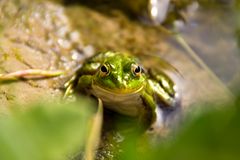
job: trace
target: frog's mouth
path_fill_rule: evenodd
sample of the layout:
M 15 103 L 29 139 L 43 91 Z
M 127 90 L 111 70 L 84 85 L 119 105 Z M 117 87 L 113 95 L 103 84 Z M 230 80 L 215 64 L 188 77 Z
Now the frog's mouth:
M 102 95 L 103 94 L 105 93 L 106 95 L 113 94 L 111 95 L 122 96 L 127 96 L 139 93 L 143 88 L 145 86 L 143 85 L 137 88 L 131 89 L 127 88 L 121 89 L 117 88 L 117 89 L 104 88 L 97 84 L 93 84 L 92 87 L 94 91 L 99 93 L 100 91 Z
M 111 110 L 115 111 L 124 115 L 131 116 L 135 117 L 139 115 L 139 110 L 143 107 L 138 107 L 141 106 L 142 102 L 140 97 L 141 93 L 140 93 L 143 88 L 143 86 L 140 87 L 134 90 L 109 90 L 97 85 L 92 85 L 92 94 L 97 97 L 101 99 L 103 102 L 105 107 Z

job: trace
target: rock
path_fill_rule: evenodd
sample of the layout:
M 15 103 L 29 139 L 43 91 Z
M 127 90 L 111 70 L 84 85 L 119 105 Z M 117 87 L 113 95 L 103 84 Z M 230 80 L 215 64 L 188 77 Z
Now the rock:
M 2 0 L 0 3 L 0 50 L 0 73 L 7 73 L 27 69 L 61 70 L 65 71 L 71 75 L 75 68 L 82 63 L 82 59 L 86 58 L 85 49 L 81 40 L 80 32 L 73 30 L 62 6 L 49 2 L 38 2 L 27 0 L 20 0 L 19 2 L 12 0 Z M 1 111 L 6 110 L 9 105 L 16 103 L 20 103 L 27 104 L 34 101 L 43 101 L 58 98 L 63 94 L 61 90 L 63 83 L 62 77 L 60 78 L 55 78 L 44 80 L 35 80 L 14 82 L 10 84 L 0 84 L 0 91 Z M 44 97 L 49 97 L 47 98 L 41 99 Z

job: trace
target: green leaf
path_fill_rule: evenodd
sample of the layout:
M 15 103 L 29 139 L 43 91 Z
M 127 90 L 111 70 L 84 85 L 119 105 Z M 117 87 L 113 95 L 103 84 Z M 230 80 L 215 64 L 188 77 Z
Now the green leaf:
M 29 109 L 22 111 L 18 109 L 14 109 L 10 115 L 0 117 L 0 160 L 44 160 L 67 159 L 67 156 L 82 149 L 83 149 L 86 137 L 88 133 L 89 128 L 88 124 L 92 114 L 89 110 L 92 104 L 82 100 L 82 101 L 77 103 L 71 104 L 60 105 L 52 104 L 40 104 L 33 106 L 29 107 Z
M 225 104 L 216 106 L 214 104 L 206 106 L 197 106 L 200 107 L 206 107 L 206 111 L 201 114 L 194 114 L 193 116 L 189 116 L 182 122 L 179 130 L 171 135 L 165 139 L 162 139 L 160 143 L 156 145 L 152 145 L 151 141 L 148 139 L 143 140 L 143 136 L 137 137 L 130 137 L 126 142 L 125 140 L 124 145 L 123 151 L 120 156 L 120 159 L 143 159 L 154 160 L 159 159 L 170 160 L 184 160 L 188 159 L 201 160 L 235 160 L 239 159 L 240 153 L 239 154 L 240 138 L 239 139 L 240 131 L 240 107 L 240 102 L 238 99 L 235 103 L 231 104 Z M 139 146 L 139 141 L 143 143 Z M 213 108 L 210 111 L 209 108 Z

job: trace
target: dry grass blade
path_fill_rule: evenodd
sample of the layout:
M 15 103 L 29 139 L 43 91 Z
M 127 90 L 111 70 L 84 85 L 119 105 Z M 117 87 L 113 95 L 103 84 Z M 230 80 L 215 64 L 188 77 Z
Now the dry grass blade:
M 64 74 L 64 72 L 62 71 L 53 71 L 37 69 L 30 69 L 26 70 L 22 70 L 18 71 L 5 74 L 0 74 L 0 82 L 16 80 L 23 79 L 36 79 L 45 78 L 56 77 Z
M 103 107 L 102 100 L 100 99 L 98 99 L 98 109 L 96 114 L 93 118 L 91 127 L 89 136 L 87 140 L 85 151 L 85 159 L 88 160 L 94 160 L 95 156 L 95 151 L 99 143 L 101 134 L 101 130 L 103 118 Z

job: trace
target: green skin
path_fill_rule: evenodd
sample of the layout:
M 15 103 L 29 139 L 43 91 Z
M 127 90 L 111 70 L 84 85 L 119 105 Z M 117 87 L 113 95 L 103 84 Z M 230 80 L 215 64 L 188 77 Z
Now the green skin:
M 137 58 L 124 53 L 110 52 L 103 52 L 87 60 L 72 79 L 67 84 L 66 95 L 76 91 L 91 95 L 101 99 L 103 102 L 104 107 L 111 109 L 121 114 L 138 118 L 141 123 L 147 126 L 153 124 L 156 120 L 158 115 L 157 115 L 156 111 L 158 104 L 167 108 L 174 108 L 176 100 L 175 97 L 174 82 L 164 73 L 157 74 L 150 70 L 144 70 L 140 65 Z

